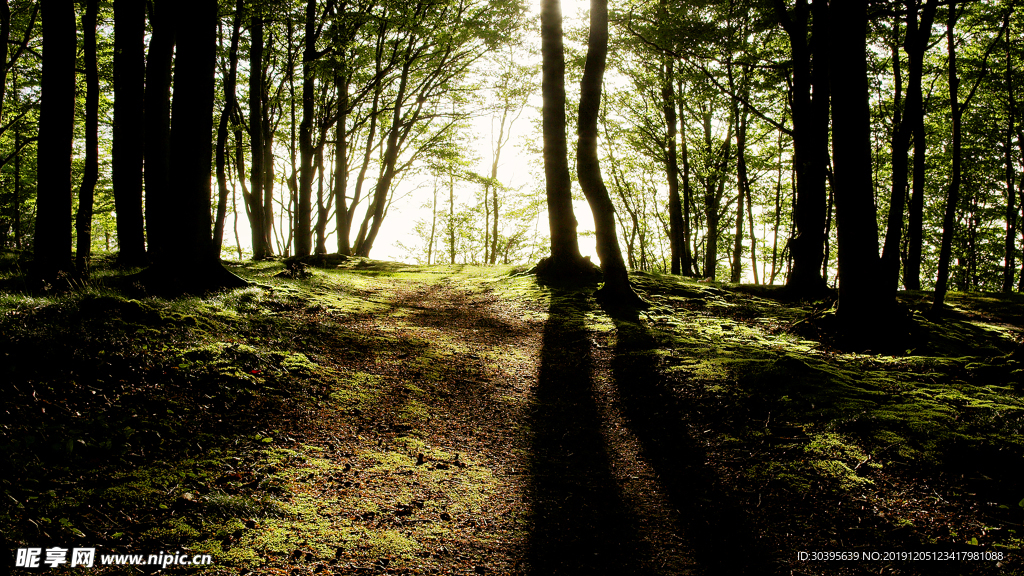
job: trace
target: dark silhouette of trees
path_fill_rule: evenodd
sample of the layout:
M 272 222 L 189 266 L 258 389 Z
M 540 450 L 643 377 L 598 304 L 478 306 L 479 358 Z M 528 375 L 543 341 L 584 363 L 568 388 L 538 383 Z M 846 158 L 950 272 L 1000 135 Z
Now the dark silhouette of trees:
M 115 207 L 117 214 L 117 230 L 120 264 L 126 266 L 139 266 L 146 263 L 146 252 L 143 213 L 143 165 L 144 143 L 145 51 L 144 47 L 145 25 L 145 3 L 137 0 L 114 0 L 114 115 L 112 153 L 112 173 Z
M 72 205 L 71 170 L 75 104 L 75 59 L 77 46 L 74 5 L 63 0 L 40 0 L 41 14 L 44 21 L 43 67 L 42 74 L 39 128 L 37 198 L 38 207 L 34 243 L 35 248 L 32 284 L 39 286 L 55 283 L 60 275 L 72 272 Z

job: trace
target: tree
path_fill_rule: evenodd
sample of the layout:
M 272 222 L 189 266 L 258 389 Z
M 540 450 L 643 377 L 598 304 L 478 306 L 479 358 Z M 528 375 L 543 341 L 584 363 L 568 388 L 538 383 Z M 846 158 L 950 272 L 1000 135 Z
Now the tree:
M 560 0 L 541 0 L 542 93 L 543 107 L 542 111 L 543 153 L 551 247 L 551 255 L 539 263 L 536 270 L 539 275 L 562 276 L 569 277 L 590 273 L 590 266 L 580 253 L 576 233 L 577 221 L 573 212 L 566 136 L 565 99 L 565 69 L 561 9 Z
M 837 223 L 839 286 L 837 314 L 843 334 L 849 346 L 856 348 L 872 347 L 891 334 L 879 329 L 887 321 L 891 321 L 894 288 L 881 286 L 877 223 L 873 194 L 866 54 L 867 0 L 845 0 L 832 4 L 828 13 L 830 36 L 829 55 L 832 108 L 834 181 Z
M 173 242 L 157 253 L 152 266 L 147 272 L 147 279 L 154 290 L 170 292 L 199 292 L 214 288 L 246 286 L 246 282 L 224 269 L 212 249 L 210 202 L 211 159 L 214 104 L 217 8 L 217 0 L 192 0 L 185 2 L 178 0 L 166 15 L 176 30 L 189 30 L 189 42 L 180 42 L 176 49 L 174 72 L 174 93 L 169 144 L 170 178 L 165 197 L 157 199 L 167 212 L 166 223 L 174 225 Z
M 74 5 L 64 0 L 40 0 L 44 29 L 43 63 L 39 129 L 37 218 L 34 244 L 35 258 L 32 273 L 32 283 L 40 288 L 56 282 L 61 275 L 72 272 L 72 219 L 71 165 L 75 104 L 75 63 L 77 46 Z
M 145 95 L 145 3 L 137 0 L 114 0 L 114 123 L 113 128 L 112 171 L 119 249 L 118 262 L 124 266 L 139 266 L 146 263 L 146 253 L 143 214 L 144 99 Z
M 591 0 L 590 28 L 587 55 L 581 87 L 578 121 L 577 165 L 579 182 L 593 213 L 595 224 L 597 250 L 601 263 L 605 283 L 597 295 L 610 305 L 630 307 L 645 307 L 643 302 L 632 289 L 618 243 L 615 224 L 615 211 L 601 175 L 597 146 L 598 128 L 602 83 L 607 60 L 608 42 L 608 11 L 607 0 Z
M 98 127 L 99 83 L 97 65 L 97 45 L 96 36 L 98 0 L 87 0 L 85 12 L 82 17 L 84 48 L 85 72 L 87 89 L 85 107 L 86 154 L 83 178 L 80 187 L 78 209 L 76 220 L 77 239 L 76 250 L 76 269 L 79 275 L 87 277 L 91 252 L 93 208 L 94 196 L 99 170 Z

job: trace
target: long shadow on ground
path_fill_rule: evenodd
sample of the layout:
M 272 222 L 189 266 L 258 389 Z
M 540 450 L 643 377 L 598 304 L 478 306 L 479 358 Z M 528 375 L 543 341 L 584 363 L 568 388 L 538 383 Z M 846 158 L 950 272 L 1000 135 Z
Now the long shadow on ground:
M 532 444 L 532 484 L 530 492 L 534 514 L 534 527 L 529 547 L 531 574 L 598 574 L 621 575 L 638 573 L 641 560 L 636 539 L 629 529 L 629 519 L 609 466 L 609 459 L 600 430 L 600 419 L 593 395 L 593 363 L 590 337 L 583 320 L 586 308 L 574 308 L 570 303 L 585 307 L 584 298 L 561 296 L 557 290 L 552 296 L 548 319 L 545 325 L 534 411 L 531 416 Z
M 707 454 L 688 430 L 688 407 L 681 402 L 659 369 L 656 341 L 644 327 L 628 322 L 617 322 L 617 341 L 612 362 L 612 371 L 624 413 L 633 431 L 640 439 L 643 454 L 657 473 L 672 504 L 680 513 L 680 532 L 686 535 L 698 562 L 706 573 L 732 576 L 769 574 L 773 572 L 766 555 L 758 544 L 744 517 L 743 511 L 732 504 L 715 473 L 706 464 Z

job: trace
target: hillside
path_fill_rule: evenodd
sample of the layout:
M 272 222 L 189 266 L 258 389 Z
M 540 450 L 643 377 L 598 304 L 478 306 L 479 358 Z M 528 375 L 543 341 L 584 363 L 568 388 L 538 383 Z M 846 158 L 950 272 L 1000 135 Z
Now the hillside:
M 73 293 L 43 297 L 22 294 L 16 274 L 3 278 L 0 296 L 0 384 L 6 400 L 1 435 L 0 528 L 9 549 L 30 546 L 97 547 L 99 553 L 144 554 L 178 551 L 212 556 L 211 574 L 1024 574 L 1024 488 L 1020 481 L 1024 460 L 1024 296 L 951 293 L 952 316 L 927 319 L 928 293 L 900 293 L 917 326 L 901 355 L 848 354 L 834 348 L 827 338 L 831 303 L 787 303 L 764 287 L 698 283 L 662 275 L 635 274 L 632 281 L 653 307 L 637 321 L 611 319 L 590 297 L 593 287 L 544 286 L 522 269 L 462 266 L 423 267 L 350 258 L 307 269 L 278 261 L 233 263 L 231 270 L 253 282 L 248 289 L 170 300 L 149 296 L 119 274 L 103 270 Z M 857 552 L 857 561 L 802 560 L 799 552 Z M 864 558 L 874 552 L 925 552 L 932 560 Z

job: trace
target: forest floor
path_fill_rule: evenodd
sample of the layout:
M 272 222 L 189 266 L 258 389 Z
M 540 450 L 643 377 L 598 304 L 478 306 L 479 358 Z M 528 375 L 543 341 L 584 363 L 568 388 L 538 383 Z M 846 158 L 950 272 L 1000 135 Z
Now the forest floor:
M 949 316 L 927 319 L 928 293 L 900 294 L 917 327 L 903 355 L 849 354 L 835 349 L 824 332 L 830 303 L 786 303 L 763 287 L 700 283 L 663 275 L 635 274 L 632 281 L 653 307 L 637 321 L 612 319 L 595 304 L 590 289 L 540 285 L 534 276 L 506 267 L 418 266 L 354 259 L 301 272 L 276 261 L 230 264 L 252 287 L 197 297 L 166 299 L 149 296 L 119 272 L 99 270 L 93 281 L 65 294 L 26 295 L 18 271 L 0 272 L 0 467 L 0 528 L 5 548 L 94 547 L 101 554 L 211 554 L 207 574 L 736 574 L 1024 574 L 1024 354 L 1024 296 L 952 293 Z M 156 573 L 160 566 L 95 568 L 91 573 Z M 49 573 L 80 573 L 64 564 Z

